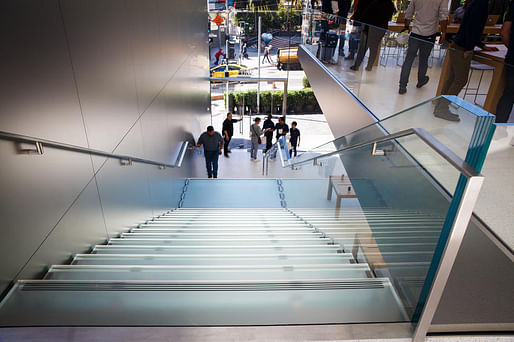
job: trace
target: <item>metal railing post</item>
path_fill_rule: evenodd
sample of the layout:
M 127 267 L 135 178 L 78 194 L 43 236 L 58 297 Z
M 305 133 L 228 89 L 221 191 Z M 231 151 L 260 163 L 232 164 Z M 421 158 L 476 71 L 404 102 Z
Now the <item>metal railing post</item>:
M 468 177 L 466 184 L 445 248 L 427 299 L 423 309 L 412 339 L 413 342 L 422 342 L 425 338 L 441 298 L 466 231 L 476 203 L 484 178 L 483 176 Z
M 287 98 L 288 80 L 284 81 L 283 99 L 282 110 L 282 116 L 285 118 L 287 114 Z

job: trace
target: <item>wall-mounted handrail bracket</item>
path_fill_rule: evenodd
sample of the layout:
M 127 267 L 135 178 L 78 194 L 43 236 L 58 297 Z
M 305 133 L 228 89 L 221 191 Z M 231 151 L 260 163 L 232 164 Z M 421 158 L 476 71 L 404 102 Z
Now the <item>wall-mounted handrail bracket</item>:
M 131 166 L 132 164 L 132 159 L 130 158 L 126 158 L 128 159 L 120 159 L 120 164 L 123 166 Z
M 38 141 L 34 141 L 33 143 L 18 142 L 14 143 L 16 144 L 16 149 L 18 154 L 36 154 L 41 155 L 45 152 L 44 151 L 42 143 Z
M 374 156 L 385 156 L 386 153 L 385 150 L 377 148 L 378 143 L 376 142 L 372 144 L 372 150 L 371 154 Z

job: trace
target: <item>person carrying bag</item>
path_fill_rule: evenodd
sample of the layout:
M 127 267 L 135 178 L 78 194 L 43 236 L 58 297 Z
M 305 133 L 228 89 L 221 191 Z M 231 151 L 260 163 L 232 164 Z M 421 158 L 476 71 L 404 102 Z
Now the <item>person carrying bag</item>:
M 259 117 L 255 118 L 255 123 L 251 125 L 250 129 L 251 129 L 250 135 L 251 137 L 251 159 L 255 161 L 257 160 L 257 154 L 259 145 L 262 144 L 262 138 L 261 140 L 262 131 L 261 127 L 259 125 L 261 119 Z

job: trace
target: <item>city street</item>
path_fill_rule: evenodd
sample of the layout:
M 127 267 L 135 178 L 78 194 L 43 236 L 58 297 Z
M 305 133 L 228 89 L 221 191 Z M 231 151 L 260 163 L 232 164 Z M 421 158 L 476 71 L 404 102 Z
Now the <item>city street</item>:
M 261 77 L 264 78 L 288 78 L 288 89 L 292 90 L 303 89 L 302 80 L 305 75 L 303 70 L 289 70 L 291 71 L 279 70 L 276 67 L 277 58 L 276 49 L 272 49 L 271 58 L 273 64 L 267 63 L 261 63 Z M 243 59 L 241 64 L 247 67 L 251 70 L 251 77 L 258 77 L 258 54 L 256 48 L 248 48 L 249 59 Z M 236 90 L 257 89 L 257 83 L 239 84 L 233 84 L 229 84 L 229 90 Z M 225 90 L 225 83 L 216 83 L 215 88 L 211 89 L 211 95 L 222 95 Z M 261 90 L 273 90 L 273 83 L 261 82 Z M 215 66 L 214 64 L 215 60 L 214 54 L 217 52 L 216 48 L 211 48 L 211 68 Z M 236 59 L 239 55 L 239 44 L 235 44 Z M 276 90 L 282 90 L 282 83 L 276 83 Z M 261 62 L 263 58 L 263 53 L 261 53 Z M 234 64 L 238 64 L 238 60 L 236 60 Z M 225 49 L 222 50 L 225 54 Z
M 300 150 L 309 150 L 334 139 L 332 134 L 323 114 L 304 114 L 300 115 L 287 115 L 286 122 L 290 127 L 292 121 L 298 121 L 298 127 L 302 133 Z M 303 89 L 303 85 L 302 81 L 305 74 L 302 70 L 278 70 L 276 67 L 277 55 L 276 49 L 273 49 L 271 55 L 272 64 L 268 63 L 261 63 L 261 74 L 261 78 L 288 78 L 288 90 L 294 90 Z M 250 116 L 248 115 L 243 118 L 243 123 L 234 123 L 234 139 L 230 146 L 234 149 L 238 149 L 241 146 L 246 149 L 249 142 L 249 127 L 255 117 L 259 116 L 263 121 L 267 114 L 258 114 Z M 222 123 L 226 116 L 227 111 L 224 99 L 216 99 L 211 101 L 212 124 L 216 130 L 221 132 Z M 242 64 L 252 70 L 251 77 L 258 78 L 258 56 L 256 48 L 248 48 L 249 59 L 244 59 Z M 229 91 L 233 91 L 253 89 L 257 89 L 257 83 L 231 83 L 229 86 Z M 261 82 L 260 86 L 261 90 L 283 90 L 283 82 L 277 82 Z M 226 90 L 226 84 L 218 81 L 214 86 L 211 82 L 211 96 L 223 95 Z M 215 59 L 214 54 L 217 52 L 217 48 L 211 48 L 211 67 L 213 67 Z M 239 54 L 239 43 L 235 47 L 236 59 Z M 277 122 L 281 114 L 274 114 L 274 121 Z M 234 119 L 240 119 L 239 115 L 235 114 Z M 263 58 L 263 53 L 261 53 L 261 62 Z

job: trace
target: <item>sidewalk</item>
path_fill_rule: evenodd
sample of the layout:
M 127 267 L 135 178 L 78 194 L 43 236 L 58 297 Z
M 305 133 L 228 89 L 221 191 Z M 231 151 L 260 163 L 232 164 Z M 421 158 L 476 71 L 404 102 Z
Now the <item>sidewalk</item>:
M 334 140 L 334 137 L 323 114 L 305 114 L 301 115 L 286 115 L 286 122 L 290 127 L 292 121 L 297 121 L 299 129 L 301 133 L 301 142 L 299 150 L 307 151 L 312 149 L 327 142 Z M 234 134 L 233 139 L 249 139 L 250 133 L 250 125 L 255 117 L 259 116 L 261 119 L 261 128 L 263 122 L 266 118 L 268 114 L 257 114 L 259 115 L 247 116 L 244 117 L 242 125 L 239 122 L 234 124 Z M 216 131 L 221 132 L 222 124 L 226 117 L 226 113 L 223 100 L 212 101 L 211 109 L 212 123 Z M 276 123 L 281 114 L 273 114 L 273 121 Z M 234 114 L 233 119 L 240 119 L 240 115 Z M 238 148 L 235 143 L 231 143 L 232 148 Z M 240 130 L 242 127 L 242 134 Z

